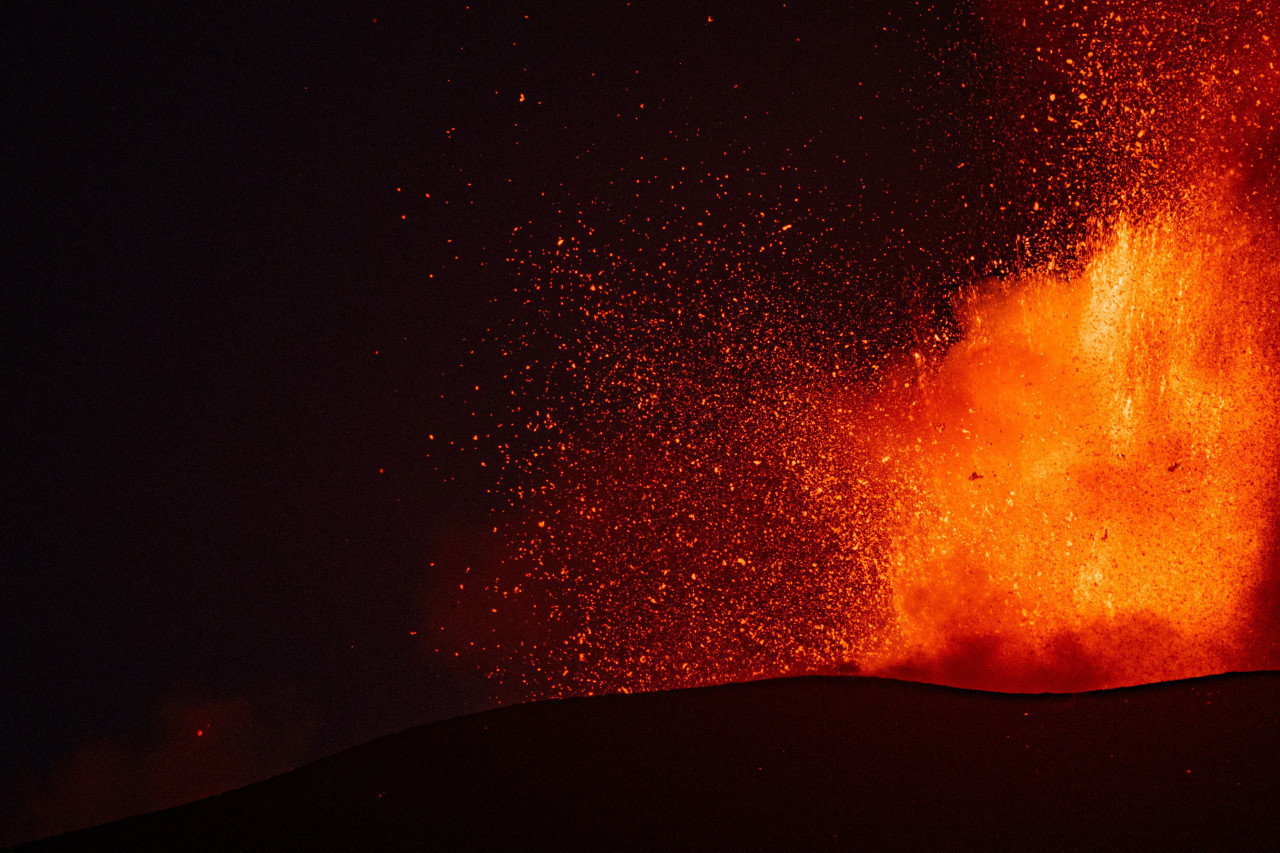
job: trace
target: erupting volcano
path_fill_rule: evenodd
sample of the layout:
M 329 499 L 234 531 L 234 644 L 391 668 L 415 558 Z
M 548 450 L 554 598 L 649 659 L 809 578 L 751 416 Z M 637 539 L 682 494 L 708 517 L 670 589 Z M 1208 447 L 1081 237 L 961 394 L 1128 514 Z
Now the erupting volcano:
M 861 672 L 1012 692 L 1074 691 L 1276 666 L 1280 434 L 1280 257 L 1274 189 L 1277 16 L 1262 6 L 1213 7 L 1188 16 L 1166 4 L 1008 4 L 980 15 L 986 34 L 1003 46 L 985 65 L 984 86 L 1018 79 L 1024 91 L 990 93 L 982 103 L 1001 132 L 993 172 L 1022 191 L 1028 215 L 1014 239 L 988 244 L 989 258 L 944 282 L 917 287 L 918 300 L 839 314 L 828 297 L 834 287 L 858 301 L 858 271 L 827 260 L 796 264 L 822 238 L 824 214 L 770 208 L 744 219 L 731 241 L 691 212 L 609 238 L 580 210 L 581 237 L 520 261 L 535 271 L 542 310 L 579 318 L 548 361 L 523 366 L 543 393 L 527 426 L 554 436 L 523 469 L 522 501 L 506 523 L 512 576 L 491 586 L 527 626 L 495 676 L 540 695 L 659 689 L 804 672 Z M 810 242 L 787 234 L 796 216 Z M 982 192 L 1014 194 L 991 181 Z
M 0 598 L 11 711 L 0 770 L 0 846 L 127 818 L 47 843 L 47 849 L 779 848 L 848 846 L 1216 848 L 1280 831 L 1280 161 L 1280 0 L 988 0 L 811 4 L 777 3 L 403 4 L 212 12 L 199 6 L 14 17 L 14 245 L 27 245 L 10 308 L 15 500 Z
M 753 848 L 1035 846 L 1219 847 L 1280 832 L 1280 184 L 1280 0 L 1029 0 L 646 3 L 256 5 L 238 12 L 192 4 L 9 15 L 7 161 L 14 165 L 6 311 L 11 505 L 0 577 L 6 738 L 0 753 L 0 846 L 50 836 L 44 849 Z

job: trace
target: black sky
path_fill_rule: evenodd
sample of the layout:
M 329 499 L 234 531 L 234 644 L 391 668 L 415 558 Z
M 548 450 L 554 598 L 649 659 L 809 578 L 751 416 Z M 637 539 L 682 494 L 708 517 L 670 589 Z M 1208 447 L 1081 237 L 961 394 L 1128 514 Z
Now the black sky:
M 830 226 L 829 246 L 858 246 L 865 290 L 892 307 L 975 271 L 999 251 L 982 247 L 1019 215 L 978 192 L 997 175 L 999 158 L 972 150 L 995 131 L 976 89 L 983 40 L 972 16 L 906 4 L 354 4 L 338 9 L 257 4 L 231 12 L 170 3 L 124 9 L 17 8 L 6 11 L 4 357 L 7 495 L 0 586 L 2 763 L 6 809 L 66 790 L 62 779 L 88 749 L 111 743 L 138 766 L 173 754 L 198 719 L 214 735 L 230 702 L 238 708 L 236 770 L 209 777 L 240 783 L 406 726 L 481 709 L 494 700 L 484 672 L 434 652 L 432 602 L 447 598 L 440 568 L 500 504 L 482 446 L 451 453 L 496 404 L 502 367 L 477 343 L 516 311 L 507 256 L 557 236 L 592 199 L 629 215 L 667 215 L 632 189 L 659 177 L 639 157 L 743 175 L 717 203 L 729 219 L 759 203 L 793 205 Z M 746 173 L 785 165 L 801 176 L 798 193 Z

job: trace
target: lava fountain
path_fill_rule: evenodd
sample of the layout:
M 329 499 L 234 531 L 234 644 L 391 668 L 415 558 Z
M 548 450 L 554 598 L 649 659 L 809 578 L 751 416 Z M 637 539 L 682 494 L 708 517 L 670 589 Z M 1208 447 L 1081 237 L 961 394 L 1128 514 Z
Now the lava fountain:
M 1117 227 L 1079 273 L 1067 279 L 1042 271 L 965 300 L 961 312 L 964 337 L 929 371 L 910 400 L 896 394 L 894 411 L 911 413 L 892 452 L 904 500 L 888 565 L 896 627 L 893 646 L 872 668 L 881 672 L 995 689 L 1066 690 L 1140 683 L 1248 667 L 1255 603 L 1268 578 L 1276 528 L 1277 450 L 1280 445 L 1279 350 L 1280 262 L 1274 237 L 1220 199 L 1191 213 L 1172 213 Z
M 1274 186 L 1277 16 L 1267 3 L 1230 3 L 1185 9 L 1175 4 L 1078 3 L 1041 6 L 999 3 L 990 18 L 1029 63 L 1045 65 L 1043 112 L 1027 121 L 1071 124 L 1069 155 L 1106 178 L 1108 201 L 1069 271 L 1055 270 L 1052 258 L 1019 276 L 973 289 L 957 301 L 962 340 L 919 374 L 912 397 L 895 392 L 879 406 L 908 416 L 884 432 L 903 499 L 892 523 L 896 532 L 885 570 L 893 601 L 894 640 L 870 667 L 875 671 L 969 686 L 1011 690 L 1076 690 L 1275 666 L 1275 607 L 1280 406 L 1280 276 Z
M 542 394 L 528 426 L 551 432 L 520 512 L 508 519 L 514 582 L 493 590 L 529 602 L 526 634 L 497 673 L 540 695 L 667 688 L 803 672 L 863 672 L 1006 691 L 1073 691 L 1280 666 L 1280 239 L 1276 227 L 1276 17 L 1248 4 L 1218 5 L 1196 18 L 1156 2 L 1140 10 L 1104 3 L 1049 7 L 1014 3 L 992 22 L 1051 86 L 1026 124 L 1058 125 L 1061 168 L 1026 184 L 1046 199 L 1037 228 L 1069 235 L 1070 251 L 1055 253 L 1049 238 L 1011 273 L 955 288 L 949 317 L 923 317 L 912 344 L 876 349 L 856 327 L 845 334 L 796 288 L 791 298 L 764 292 L 736 264 L 733 287 L 707 288 L 714 265 L 690 254 L 697 240 L 673 237 L 670 253 L 564 249 L 535 271 L 559 278 L 555 306 L 577 305 L 583 324 L 554 349 L 583 389 L 577 395 Z M 1081 185 L 1091 193 L 1089 212 L 1062 201 Z

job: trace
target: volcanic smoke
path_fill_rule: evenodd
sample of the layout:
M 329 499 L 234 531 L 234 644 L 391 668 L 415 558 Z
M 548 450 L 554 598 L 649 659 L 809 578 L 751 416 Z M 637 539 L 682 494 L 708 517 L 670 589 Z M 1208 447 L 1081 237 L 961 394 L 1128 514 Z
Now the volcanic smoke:
M 1179 4 L 1076 3 L 1054 8 L 1015 3 L 985 13 L 985 24 L 1005 48 L 993 64 L 1044 89 L 1004 100 L 1011 154 L 1036 149 L 1050 130 L 1058 166 L 1035 187 L 1047 188 L 1026 236 L 1038 249 L 1002 264 L 1001 272 L 954 286 L 948 316 L 922 311 L 901 340 L 885 343 L 807 300 L 803 281 L 786 293 L 724 255 L 742 248 L 680 235 L 647 256 L 621 243 L 561 246 L 531 267 L 580 326 L 557 344 L 554 364 L 528 364 L 523 374 L 544 392 L 525 412 L 530 430 L 551 434 L 537 461 L 523 464 L 522 502 L 506 523 L 515 583 L 500 581 L 492 588 L 523 602 L 526 629 L 497 675 L 538 695 L 668 688 L 802 672 L 854 671 L 1005 691 L 1074 691 L 1276 666 L 1280 441 L 1280 255 L 1274 194 L 1276 10 L 1250 3 L 1187 14 Z M 761 253 L 791 227 L 777 219 Z

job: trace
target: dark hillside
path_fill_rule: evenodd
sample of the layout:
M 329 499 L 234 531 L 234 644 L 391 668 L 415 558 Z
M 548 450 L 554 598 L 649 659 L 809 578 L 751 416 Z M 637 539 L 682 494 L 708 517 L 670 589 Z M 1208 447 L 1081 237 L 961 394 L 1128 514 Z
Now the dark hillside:
M 537 846 L 618 848 L 844 846 L 1150 847 L 1232 847 L 1280 834 L 1280 672 L 1215 677 L 1095 693 L 1028 696 L 984 693 L 877 679 L 808 677 L 653 694 L 606 696 L 522 705 L 416 728 L 338 754 L 283 776 L 196 803 L 24 846 L 22 851 L 66 850 L 277 849 L 330 850 Z

